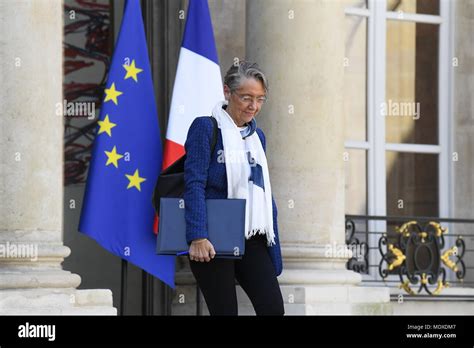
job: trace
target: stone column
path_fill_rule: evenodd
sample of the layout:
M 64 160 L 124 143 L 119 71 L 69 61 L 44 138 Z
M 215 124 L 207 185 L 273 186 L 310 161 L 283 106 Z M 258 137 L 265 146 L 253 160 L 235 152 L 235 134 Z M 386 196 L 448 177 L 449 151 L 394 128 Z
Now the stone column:
M 53 0 L 36 1 L 32 0 L 0 0 L 0 27 L 2 34 L 0 38 L 0 76 L 2 83 L 0 94 L 1 115 L 0 122 L 0 315 L 17 314 L 116 314 L 116 309 L 112 307 L 112 294 L 110 290 L 76 290 L 81 280 L 79 275 L 62 270 L 61 263 L 71 252 L 62 242 L 63 176 L 63 119 L 56 109 L 57 104 L 62 102 L 63 9 L 61 1 Z
M 372 288 L 357 286 L 361 281 L 360 274 L 346 270 L 347 257 L 327 257 L 328 245 L 344 247 L 345 240 L 344 193 L 344 129 L 343 88 L 345 43 L 344 1 L 325 0 L 303 1 L 280 0 L 276 1 L 247 1 L 246 51 L 248 60 L 256 61 L 267 74 L 270 85 L 269 100 L 256 120 L 264 131 L 267 139 L 267 151 L 273 193 L 279 207 L 279 228 L 285 269 L 279 279 L 285 301 L 286 314 L 317 314 L 386 313 L 390 312 L 388 288 Z

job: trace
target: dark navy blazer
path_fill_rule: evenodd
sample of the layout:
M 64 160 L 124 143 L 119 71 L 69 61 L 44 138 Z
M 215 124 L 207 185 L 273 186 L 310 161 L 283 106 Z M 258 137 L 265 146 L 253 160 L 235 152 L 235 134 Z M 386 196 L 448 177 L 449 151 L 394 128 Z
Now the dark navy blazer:
M 211 119 L 206 116 L 195 118 L 188 131 L 187 138 L 185 144 L 186 158 L 184 166 L 184 170 L 185 190 L 184 194 L 186 227 L 186 238 L 189 245 L 193 239 L 204 238 L 208 238 L 207 231 L 207 217 L 205 199 L 223 199 L 227 198 L 227 182 L 226 169 L 224 161 L 217 161 L 219 154 L 222 154 L 223 146 L 222 135 L 220 129 L 218 129 L 217 136 L 217 143 L 211 157 L 211 144 L 213 132 L 213 124 Z M 282 262 L 278 231 L 277 214 L 277 208 L 275 202 L 272 196 L 273 214 L 273 224 L 276 244 L 271 246 L 267 246 L 277 276 L 281 274 L 282 270 Z M 265 135 L 261 129 L 257 127 L 256 131 L 261 141 L 264 151 L 266 151 Z

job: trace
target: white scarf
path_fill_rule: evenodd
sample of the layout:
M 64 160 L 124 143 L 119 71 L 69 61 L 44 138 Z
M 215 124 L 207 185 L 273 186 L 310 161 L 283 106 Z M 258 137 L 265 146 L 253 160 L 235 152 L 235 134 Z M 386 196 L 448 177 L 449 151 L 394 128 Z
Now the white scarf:
M 216 118 L 218 126 L 221 130 L 223 142 L 224 155 L 218 153 L 218 160 L 224 160 L 226 168 L 227 178 L 228 198 L 246 199 L 245 234 L 246 240 L 256 234 L 266 234 L 268 246 L 275 244 L 275 237 L 273 227 L 273 214 L 272 197 L 267 160 L 259 137 L 256 131 L 251 135 L 243 139 L 239 129 L 231 117 L 222 107 L 228 103 L 225 101 L 220 101 L 214 108 L 211 115 Z M 260 168 L 263 175 L 263 182 L 264 190 L 258 185 L 249 180 L 251 173 L 251 166 L 256 168 L 253 170 L 260 173 Z M 249 162 L 248 151 L 253 159 L 252 163 Z

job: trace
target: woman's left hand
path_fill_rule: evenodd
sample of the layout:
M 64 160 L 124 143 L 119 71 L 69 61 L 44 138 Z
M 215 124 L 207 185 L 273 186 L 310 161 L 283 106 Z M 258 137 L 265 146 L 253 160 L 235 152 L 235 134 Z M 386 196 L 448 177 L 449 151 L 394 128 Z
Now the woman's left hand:
M 216 253 L 212 244 L 208 239 L 199 239 L 197 240 L 193 240 L 190 247 L 189 252 L 189 256 L 191 261 L 208 262 L 213 259 Z

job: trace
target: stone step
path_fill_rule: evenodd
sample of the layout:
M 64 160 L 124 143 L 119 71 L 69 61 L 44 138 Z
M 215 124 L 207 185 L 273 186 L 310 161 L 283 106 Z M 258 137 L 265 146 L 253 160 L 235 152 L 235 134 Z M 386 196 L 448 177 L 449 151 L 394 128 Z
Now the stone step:
M 32 289 L 0 290 L 0 315 L 21 315 L 25 314 L 34 315 L 59 315 L 63 314 L 80 315 L 94 315 L 98 314 L 111 315 L 117 315 L 117 309 L 113 307 L 112 293 L 109 289 L 79 290 L 71 288 L 61 289 Z
M 13 309 L 13 308 L 0 311 L 1 315 L 24 315 L 28 316 L 69 315 L 95 315 L 116 316 L 117 312 L 116 308 L 112 307 L 102 306 L 85 306 L 83 307 L 66 307 L 62 308 L 58 307 L 54 308 L 49 307 L 47 308 L 17 308 Z
M 429 296 L 424 292 L 418 296 L 424 296 L 417 299 L 417 296 L 408 296 L 404 290 L 397 288 L 391 288 L 390 292 L 393 297 L 392 301 L 392 305 L 395 315 L 474 315 L 474 289 L 465 287 L 453 287 L 451 288 L 444 288 L 439 296 Z M 402 301 L 399 300 L 399 296 L 402 296 Z
M 393 310 L 388 287 L 344 286 L 299 286 L 281 285 L 281 289 L 285 307 L 285 315 L 389 315 L 393 314 Z M 176 292 L 172 310 L 173 315 L 195 315 L 196 311 L 195 292 L 195 286 L 180 286 Z M 256 315 L 249 298 L 241 287 L 237 285 L 236 289 L 239 306 L 239 315 Z M 204 299 L 202 299 L 202 315 L 209 315 Z M 181 294 L 181 298 L 186 300 L 181 303 L 177 303 L 176 298 Z

